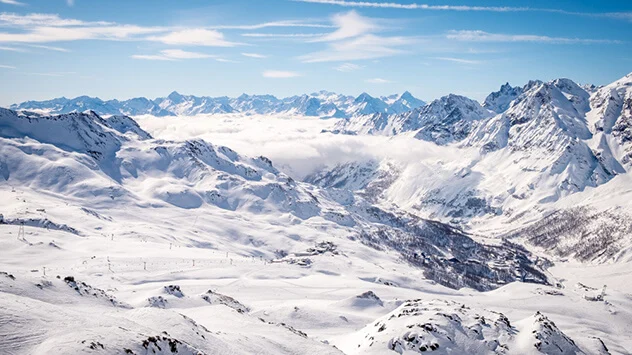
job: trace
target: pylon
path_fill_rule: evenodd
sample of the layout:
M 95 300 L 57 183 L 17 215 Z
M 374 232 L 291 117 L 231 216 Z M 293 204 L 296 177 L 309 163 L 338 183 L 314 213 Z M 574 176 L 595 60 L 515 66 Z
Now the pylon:
M 23 241 L 25 240 L 25 232 L 24 225 L 22 224 L 20 224 L 18 234 L 17 239 Z

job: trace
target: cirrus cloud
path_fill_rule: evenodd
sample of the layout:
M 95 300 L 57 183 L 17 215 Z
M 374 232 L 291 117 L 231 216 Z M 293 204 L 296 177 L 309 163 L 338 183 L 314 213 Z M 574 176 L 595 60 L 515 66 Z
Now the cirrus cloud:
M 0 0 L 0 3 L 11 5 L 22 6 L 26 5 L 25 4 L 21 2 L 14 0 Z
M 479 30 L 461 30 L 457 31 L 453 30 L 446 35 L 446 38 L 460 41 L 477 42 L 537 42 L 544 43 L 567 44 L 596 44 L 621 43 L 621 41 L 604 39 L 588 39 L 580 38 L 554 37 L 539 35 L 523 35 L 491 33 Z
M 160 51 L 160 54 L 154 55 L 134 55 L 131 57 L 135 59 L 154 60 L 159 60 L 170 61 L 184 59 L 198 59 L 213 58 L 217 58 L 217 56 L 207 54 L 203 53 L 186 51 L 179 49 L 169 49 Z

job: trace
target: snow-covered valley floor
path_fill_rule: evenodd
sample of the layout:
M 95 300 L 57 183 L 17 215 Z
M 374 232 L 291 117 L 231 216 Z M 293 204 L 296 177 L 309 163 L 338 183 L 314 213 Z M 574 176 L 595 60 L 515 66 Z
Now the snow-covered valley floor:
M 81 182 L 67 182 L 60 188 L 61 175 L 27 181 L 18 173 L 0 185 L 0 212 L 8 224 L 0 224 L 0 354 L 72 354 L 76 353 L 131 354 L 376 354 L 429 352 L 439 354 L 632 354 L 632 262 L 585 264 L 553 258 L 555 265 L 546 271 L 554 285 L 514 282 L 484 293 L 470 288 L 451 289 L 425 277 L 422 270 L 403 260 L 396 251 L 372 248 L 351 236 L 361 226 L 334 222 L 322 213 L 304 216 L 295 211 L 296 201 L 291 199 L 291 213 L 266 205 L 252 204 L 225 207 L 198 201 L 189 190 L 169 190 L 158 196 L 158 168 L 131 169 L 122 163 L 134 178 L 122 177 L 125 192 L 118 191 L 99 176 L 82 175 Z M 423 152 L 428 167 L 440 160 L 449 165 L 451 156 L 476 155 L 474 151 L 443 148 L 410 137 L 350 136 L 320 134 L 336 123 L 332 120 L 259 116 L 218 115 L 189 117 L 137 117 L 138 124 L 157 140 L 202 139 L 252 157 L 267 156 L 277 168 L 298 181 L 323 166 L 384 156 L 395 157 L 401 162 L 414 161 Z M 50 144 L 23 139 L 18 147 L 26 155 L 41 158 L 30 163 L 41 169 L 71 157 L 48 152 Z M 133 142 L 128 144 L 130 161 L 143 159 Z M 249 194 L 262 195 L 253 183 L 242 190 Z M 493 239 L 493 235 L 480 235 L 479 240 Z M 333 203 L 318 195 L 322 205 Z M 173 176 L 186 174 L 175 168 Z

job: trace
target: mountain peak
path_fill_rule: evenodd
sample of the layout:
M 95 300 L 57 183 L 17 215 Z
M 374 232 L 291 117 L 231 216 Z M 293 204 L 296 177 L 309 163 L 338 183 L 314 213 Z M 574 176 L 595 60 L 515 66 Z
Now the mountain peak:
M 176 91 L 174 91 L 168 95 L 168 99 L 175 102 L 175 101 L 179 101 L 184 97 L 181 94 Z
M 516 99 L 525 89 L 518 87 L 513 87 L 507 82 L 501 86 L 499 91 L 493 92 L 488 95 L 482 106 L 497 113 L 502 113 L 508 109 L 512 101 Z
M 365 92 L 363 92 L 357 97 L 355 101 L 358 102 L 366 102 L 366 101 L 374 99 L 372 96 Z

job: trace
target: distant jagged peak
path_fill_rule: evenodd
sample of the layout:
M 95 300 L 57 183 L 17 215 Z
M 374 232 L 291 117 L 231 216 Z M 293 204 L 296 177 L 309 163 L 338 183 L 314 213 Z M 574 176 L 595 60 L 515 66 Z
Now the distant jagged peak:
M 512 101 L 516 99 L 523 91 L 523 87 L 513 87 L 507 82 L 501 86 L 499 91 L 493 92 L 488 95 L 484 101 L 483 106 L 484 107 L 497 113 L 502 113 L 508 109 Z

